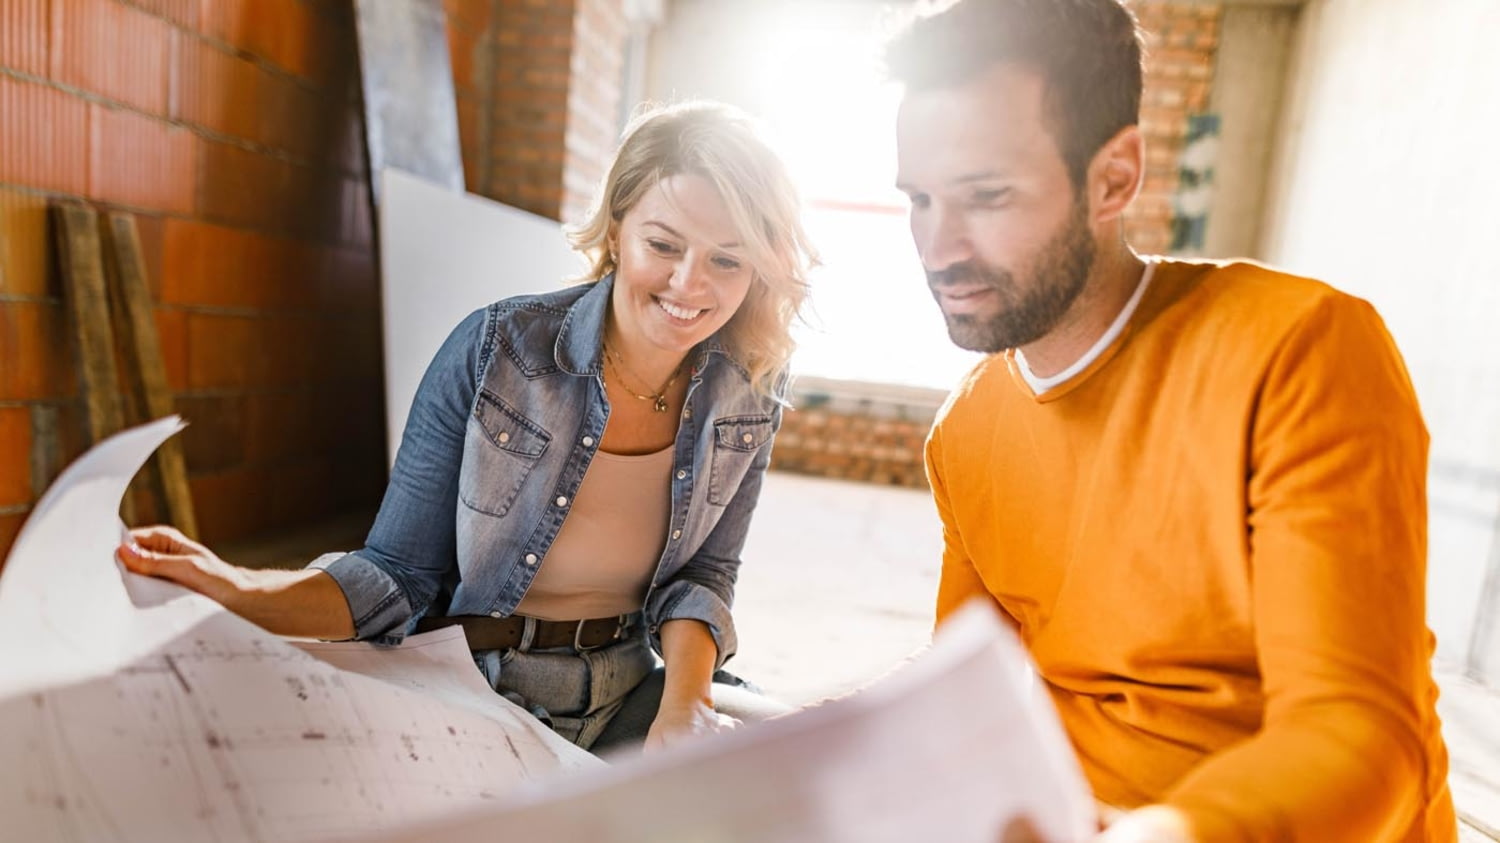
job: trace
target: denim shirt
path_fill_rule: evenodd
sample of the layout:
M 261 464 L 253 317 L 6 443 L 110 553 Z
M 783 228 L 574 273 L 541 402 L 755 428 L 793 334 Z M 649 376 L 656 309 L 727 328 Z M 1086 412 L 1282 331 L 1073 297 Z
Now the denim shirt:
M 452 332 L 428 368 L 416 393 L 380 511 L 362 550 L 313 562 L 335 578 L 347 598 L 358 638 L 398 644 L 423 615 L 511 615 L 546 560 L 602 437 L 610 410 L 602 377 L 600 348 L 613 285 L 612 275 L 594 284 L 503 300 L 471 314 Z M 644 613 L 652 644 L 660 652 L 659 625 L 671 619 L 690 618 L 707 623 L 717 645 L 719 665 L 736 651 L 736 638 L 730 612 L 741 552 L 783 411 L 779 400 L 754 393 L 747 372 L 713 336 L 690 353 L 691 376 L 674 447 L 667 542 L 647 591 Z

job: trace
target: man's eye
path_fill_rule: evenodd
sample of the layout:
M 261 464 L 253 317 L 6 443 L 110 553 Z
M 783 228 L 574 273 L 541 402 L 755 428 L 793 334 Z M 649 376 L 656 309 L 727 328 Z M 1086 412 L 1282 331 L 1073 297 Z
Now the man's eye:
M 660 255 L 673 255 L 677 251 L 674 245 L 664 241 L 653 239 L 648 239 L 647 244 L 650 249 Z
M 989 206 L 1003 203 L 1010 196 L 1010 190 L 1005 188 L 975 190 L 970 197 L 971 204 L 981 206 Z
M 909 194 L 908 198 L 911 208 L 916 209 L 926 209 L 930 204 L 930 197 L 925 194 Z

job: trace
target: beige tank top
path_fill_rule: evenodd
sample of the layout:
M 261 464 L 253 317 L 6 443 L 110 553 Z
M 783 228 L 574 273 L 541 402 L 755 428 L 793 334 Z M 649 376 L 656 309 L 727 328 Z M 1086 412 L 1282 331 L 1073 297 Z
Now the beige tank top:
M 655 453 L 633 456 L 596 452 L 574 498 L 571 509 L 516 613 L 547 620 L 568 620 L 603 617 L 639 611 L 665 545 L 669 523 L 672 446 Z

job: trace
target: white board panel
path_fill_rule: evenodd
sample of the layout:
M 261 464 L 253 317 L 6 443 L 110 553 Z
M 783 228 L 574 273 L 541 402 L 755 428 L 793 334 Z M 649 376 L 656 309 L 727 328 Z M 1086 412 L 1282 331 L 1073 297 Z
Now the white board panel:
M 472 311 L 505 297 L 557 289 L 583 273 L 585 263 L 567 244 L 559 223 L 479 196 L 454 192 L 402 171 L 387 168 L 381 172 L 382 207 L 379 216 L 388 460 L 393 461 L 416 388 L 432 357 L 455 326 Z

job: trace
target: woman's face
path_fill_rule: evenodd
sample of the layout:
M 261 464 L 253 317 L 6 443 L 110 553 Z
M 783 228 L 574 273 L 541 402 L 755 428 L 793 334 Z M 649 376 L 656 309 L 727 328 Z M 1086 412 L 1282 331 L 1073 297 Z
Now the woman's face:
M 624 344 L 645 351 L 647 347 L 682 355 L 726 324 L 743 302 L 755 277 L 726 206 L 711 182 L 700 176 L 678 173 L 653 185 L 625 215 L 611 238 L 619 256 L 612 301 L 614 322 Z

